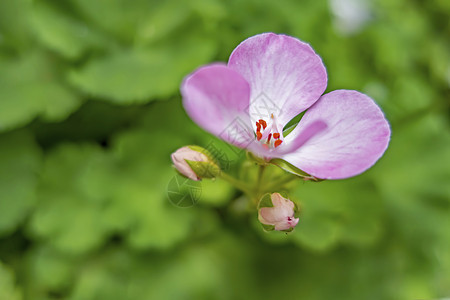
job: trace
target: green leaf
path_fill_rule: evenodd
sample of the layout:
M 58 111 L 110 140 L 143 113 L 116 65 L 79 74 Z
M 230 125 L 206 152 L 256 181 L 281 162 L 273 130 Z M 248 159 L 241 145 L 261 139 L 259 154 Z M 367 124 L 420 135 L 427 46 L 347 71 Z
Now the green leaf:
M 38 191 L 38 204 L 30 222 L 30 229 L 34 236 L 44 240 L 59 250 L 71 254 L 82 254 L 99 247 L 111 233 L 111 228 L 106 219 L 104 211 L 111 199 L 112 188 L 114 184 L 114 170 L 111 158 L 95 145 L 74 145 L 66 144 L 54 149 L 47 157 L 43 169 Z
M 48 291 L 62 291 L 69 287 L 75 273 L 77 262 L 72 258 L 64 255 L 50 247 L 43 246 L 41 247 L 37 247 L 31 250 L 27 259 L 28 272 L 27 275 L 34 279 L 32 283 L 32 287 L 35 291 L 35 293 L 40 290 L 44 289 Z
M 29 18 L 32 7 L 32 1 L 28 0 L 7 0 L 5 1 L 0 1 L 0 48 L 10 48 L 16 51 L 20 52 L 28 48 L 31 44 L 31 38 L 32 36 L 29 24 Z
M 64 119 L 79 106 L 80 101 L 76 95 L 70 90 L 59 83 L 57 76 L 49 59 L 38 53 L 29 53 L 28 55 L 20 59 L 3 62 L 0 71 L 0 131 L 8 130 L 17 127 L 25 125 L 36 117 L 41 115 L 45 120 L 56 121 Z
M 122 182 L 115 195 L 114 202 L 110 208 L 115 215 L 127 218 L 127 227 L 131 229 L 125 236 L 127 244 L 132 248 L 141 250 L 148 249 L 158 249 L 162 250 L 169 249 L 186 238 L 195 224 L 196 214 L 193 210 L 183 208 L 179 206 L 171 205 L 170 199 L 166 195 L 167 182 L 161 181 L 157 181 L 150 185 L 140 184 L 138 178 Z M 161 176 L 165 179 L 169 182 L 168 176 Z M 159 187 L 153 186 L 158 182 Z
M 87 0 L 71 0 L 76 10 L 92 23 L 123 41 L 128 42 L 132 41 L 141 22 L 148 18 L 150 13 L 156 5 L 152 1 L 140 0 L 131 1 L 121 0 L 99 0 L 94 2 Z
M 25 132 L 17 132 L 4 135 L 0 135 L 0 232 L 0 236 L 9 234 L 17 228 L 25 219 L 35 203 L 35 192 L 37 177 L 40 165 L 40 151 L 29 134 Z
M 342 181 L 326 181 L 315 184 L 307 183 L 298 187 L 295 193 L 296 198 L 300 199 L 302 209 L 299 222 L 294 233 L 295 240 L 300 245 L 319 251 L 327 251 L 340 242 L 363 247 L 371 246 L 380 238 L 383 231 L 381 214 L 383 205 L 380 199 L 380 195 L 375 186 L 362 176 Z
M 195 12 L 204 18 L 211 23 L 214 21 L 218 21 L 224 19 L 227 15 L 227 10 L 225 4 L 218 0 L 194 0 L 189 2 Z
M 171 167 L 170 154 L 182 144 L 183 136 L 171 135 L 167 132 L 155 132 L 151 133 L 143 130 L 138 130 L 124 133 L 117 137 L 113 145 L 117 158 L 117 162 L 123 171 L 123 175 L 120 179 L 120 184 L 116 185 L 113 201 L 107 213 L 110 217 L 111 224 L 121 224 L 122 229 L 127 229 L 126 236 L 127 243 L 132 247 L 138 249 L 167 249 L 182 241 L 192 230 L 196 220 L 196 209 L 186 209 L 171 201 L 169 194 L 170 182 L 176 178 L 183 178 L 175 173 Z M 154 141 L 165 140 L 167 142 L 155 148 Z M 191 180 L 180 180 L 180 185 L 191 182 Z M 181 185 L 180 189 L 172 192 L 179 192 L 183 190 Z
M 167 1 L 161 1 L 153 3 L 152 8 L 146 12 L 146 16 L 141 19 L 137 27 L 135 37 L 137 43 L 142 45 L 151 43 L 158 40 L 166 38 L 169 34 L 178 29 L 190 19 L 188 18 L 192 15 L 191 2 L 181 2 L 179 1 L 169 0 Z
M 73 70 L 69 75 L 69 79 L 72 84 L 89 94 L 98 97 L 103 98 L 118 104 L 145 103 L 155 99 L 169 97 L 177 92 L 182 78 L 198 66 L 209 61 L 215 50 L 215 45 L 208 41 L 193 37 L 156 47 L 124 50 L 93 60 L 79 70 Z
M 12 271 L 5 265 L 0 261 L 0 292 L 1 290 L 0 299 L 3 300 L 18 300 L 23 299 L 22 296 L 20 289 L 16 287 L 14 275 Z
M 80 300 L 109 299 L 113 300 L 126 299 L 230 299 L 231 291 L 221 289 L 224 283 L 228 282 L 228 268 L 232 262 L 233 267 L 239 264 L 234 263 L 235 257 L 241 258 L 242 252 L 234 253 L 230 250 L 223 252 L 220 246 L 229 246 L 237 244 L 227 245 L 223 243 L 218 243 L 215 238 L 212 242 L 180 248 L 168 253 L 154 253 L 150 255 L 140 255 L 123 248 L 112 248 L 105 250 L 102 254 L 92 257 L 91 263 L 86 263 L 80 270 L 80 274 L 76 279 L 69 299 Z M 224 260 L 225 253 L 234 259 L 230 261 Z
M 394 135 L 387 152 L 370 174 L 374 179 L 386 201 L 386 205 L 392 213 L 391 219 L 401 231 L 404 238 L 413 243 L 419 239 L 427 240 L 428 245 L 437 245 L 441 243 L 440 239 L 444 237 L 448 240 L 448 228 L 441 223 L 447 222 L 450 211 L 450 170 L 447 165 L 450 160 L 450 137 L 447 120 L 437 115 L 431 114 L 406 126 L 393 131 Z M 421 221 L 411 222 L 413 218 Z
M 37 37 L 42 44 L 69 59 L 74 59 L 78 58 L 91 48 L 105 46 L 106 42 L 104 38 L 92 30 L 88 25 L 84 24 L 67 14 L 57 10 L 51 6 L 42 2 L 35 5 L 33 11 L 33 15 L 31 19 L 34 31 Z

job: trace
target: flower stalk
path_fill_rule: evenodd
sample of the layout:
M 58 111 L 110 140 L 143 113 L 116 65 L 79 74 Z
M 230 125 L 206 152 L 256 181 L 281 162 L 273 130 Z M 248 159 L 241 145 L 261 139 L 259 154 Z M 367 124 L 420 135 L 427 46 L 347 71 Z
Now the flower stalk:
M 240 190 L 248 195 L 252 195 L 252 191 L 251 187 L 247 184 L 226 173 L 222 171 L 219 175 L 218 177 L 226 181 L 232 185 L 236 188 Z

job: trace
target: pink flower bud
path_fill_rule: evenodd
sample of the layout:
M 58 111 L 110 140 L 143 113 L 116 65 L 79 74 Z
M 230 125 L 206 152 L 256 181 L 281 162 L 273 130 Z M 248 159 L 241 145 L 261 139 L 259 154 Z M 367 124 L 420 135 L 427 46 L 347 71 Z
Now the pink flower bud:
M 258 218 L 261 223 L 267 225 L 273 225 L 275 230 L 281 231 L 286 230 L 293 228 L 298 224 L 299 218 L 294 218 L 294 212 L 295 204 L 290 200 L 283 197 L 278 193 L 271 194 L 271 200 L 274 207 L 263 207 L 259 209 L 259 213 Z
M 199 162 L 206 162 L 210 161 L 206 155 L 202 153 L 192 149 L 186 146 L 177 150 L 176 152 L 172 153 L 171 158 L 175 168 L 183 175 L 192 180 L 197 181 L 201 179 L 192 169 L 186 160 L 190 161 Z

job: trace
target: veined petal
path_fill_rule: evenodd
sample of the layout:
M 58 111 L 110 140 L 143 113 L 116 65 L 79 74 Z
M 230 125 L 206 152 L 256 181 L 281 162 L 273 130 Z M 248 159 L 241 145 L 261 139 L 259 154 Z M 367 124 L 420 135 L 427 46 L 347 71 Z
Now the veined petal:
M 190 118 L 207 131 L 215 135 L 236 146 L 244 148 L 255 139 L 247 111 L 249 103 L 250 89 L 248 82 L 237 72 L 229 68 L 224 64 L 212 64 L 200 68 L 185 78 L 181 86 L 181 91 L 183 98 L 183 105 Z
M 344 90 L 337 90 L 322 96 L 305 114 L 295 129 L 285 139 L 286 145 L 291 144 L 299 147 L 280 157 L 302 170 L 316 177 L 324 179 L 341 179 L 351 177 L 361 173 L 370 167 L 382 156 L 388 145 L 390 138 L 390 127 L 382 112 L 372 99 L 365 95 L 356 91 Z
M 283 126 L 294 117 L 315 103 L 326 89 L 327 81 L 326 70 L 321 59 L 309 45 L 293 37 L 271 33 L 264 33 L 249 38 L 244 41 L 234 50 L 229 59 L 228 66 L 237 71 L 249 82 L 251 90 L 250 96 L 251 102 L 249 110 L 253 123 L 261 118 L 269 119 L 272 113 L 277 117 L 279 122 Z

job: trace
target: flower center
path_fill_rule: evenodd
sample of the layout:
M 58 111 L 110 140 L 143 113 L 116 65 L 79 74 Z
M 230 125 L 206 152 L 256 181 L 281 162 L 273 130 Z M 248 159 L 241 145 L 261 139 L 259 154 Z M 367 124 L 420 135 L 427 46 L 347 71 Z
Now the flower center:
M 263 119 L 259 119 L 256 123 L 256 138 L 266 149 L 275 148 L 281 145 L 283 141 L 282 135 L 279 131 L 274 117 L 272 113 L 271 118 L 271 126 L 268 126 L 267 122 Z

